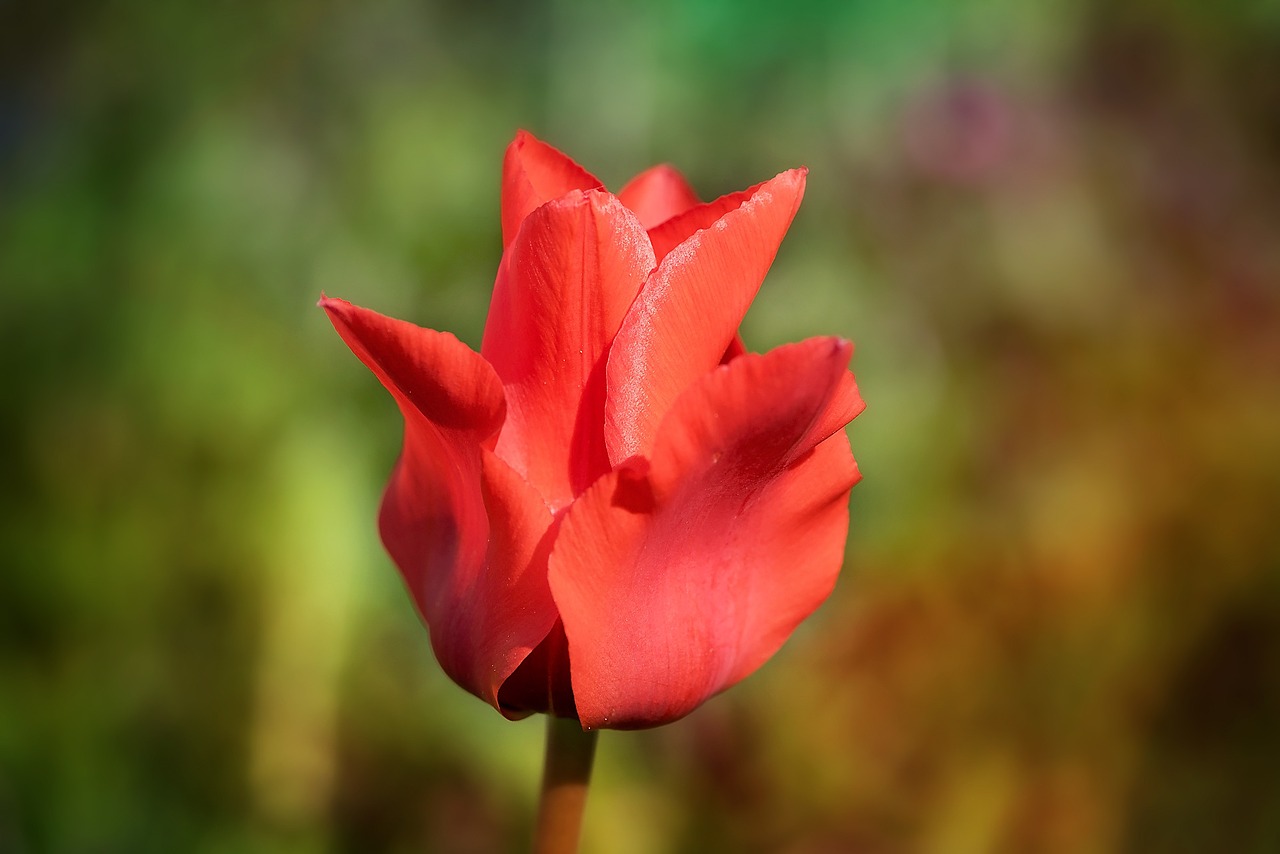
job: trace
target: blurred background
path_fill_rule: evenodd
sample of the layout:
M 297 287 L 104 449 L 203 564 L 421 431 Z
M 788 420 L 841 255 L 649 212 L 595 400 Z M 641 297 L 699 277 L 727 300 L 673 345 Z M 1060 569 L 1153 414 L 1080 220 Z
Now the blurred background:
M 0 616 L 0 852 L 472 852 L 522 850 L 532 821 L 542 747 L 541 720 L 509 723 L 446 680 L 374 529 L 377 498 L 400 445 L 397 410 L 313 305 L 323 291 L 478 342 L 500 250 L 498 192 L 502 150 L 521 126 L 570 153 L 614 188 L 656 161 L 676 163 L 708 199 L 803 163 L 811 169 L 807 199 L 743 331 L 753 350 L 820 333 L 850 336 L 868 409 L 850 429 L 865 479 L 854 491 L 847 566 L 835 595 L 763 671 L 686 719 L 661 730 L 603 736 L 584 847 L 597 852 L 1280 852 L 1280 2 L 1086 2 L 658 0 L 646 6 L 584 0 L 213 3 L 0 3 L 0 356 L 3 360 Z

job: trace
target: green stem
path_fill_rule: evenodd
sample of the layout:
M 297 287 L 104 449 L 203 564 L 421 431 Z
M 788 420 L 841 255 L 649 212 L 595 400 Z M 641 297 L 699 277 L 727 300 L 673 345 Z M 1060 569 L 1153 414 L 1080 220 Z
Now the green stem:
M 598 733 L 594 731 L 584 732 L 577 720 L 548 715 L 546 754 L 540 802 L 533 847 L 534 854 L 572 854 L 577 851 L 582 819 Z

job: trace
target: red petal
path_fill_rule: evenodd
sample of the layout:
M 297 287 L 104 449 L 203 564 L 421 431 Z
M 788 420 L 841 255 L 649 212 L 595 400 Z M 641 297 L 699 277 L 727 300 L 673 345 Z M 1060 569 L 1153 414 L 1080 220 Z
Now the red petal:
M 497 453 L 534 485 L 555 510 L 566 505 L 609 467 L 603 434 L 605 356 L 624 315 L 653 265 L 652 249 L 638 220 L 613 196 L 601 191 L 573 192 L 534 211 L 526 219 L 500 265 L 481 351 L 503 380 L 508 408 L 507 417 L 497 444 Z
M 537 561 L 534 552 L 551 523 L 550 511 L 534 490 L 483 445 L 490 442 L 501 424 L 504 405 L 501 383 L 490 365 L 450 334 L 423 329 L 332 298 L 320 301 L 341 336 L 395 398 L 405 418 L 404 448 L 384 494 L 379 520 L 382 537 L 430 631 L 433 648 L 444 670 L 460 685 L 498 708 L 498 688 L 547 634 L 558 618 L 545 577 L 545 550 Z
M 433 645 L 443 662 L 442 646 L 451 646 L 459 652 L 459 664 L 469 668 L 464 687 L 480 686 L 481 697 L 504 713 L 498 698 L 499 690 L 530 653 L 544 640 L 559 618 L 551 596 L 546 573 L 547 558 L 552 542 L 552 513 L 533 488 L 493 452 L 483 451 L 484 499 L 490 522 L 490 534 L 484 570 L 471 580 L 455 574 L 446 598 L 439 605 L 440 632 L 433 627 Z
M 623 323 L 612 348 L 607 371 L 608 394 L 605 435 L 611 461 L 616 462 L 648 451 L 659 423 L 678 395 L 696 378 L 716 367 L 730 347 L 741 321 L 761 285 L 803 196 L 806 171 L 799 169 L 785 172 L 765 183 L 707 228 L 696 232 L 668 255 L 647 281 Z
M 849 490 L 859 477 L 845 436 L 837 424 L 853 415 L 852 399 L 843 393 L 851 344 L 839 339 L 813 339 L 763 355 L 745 354 L 701 380 L 679 399 L 665 420 L 650 463 L 636 457 L 601 479 L 576 501 L 564 516 L 549 562 L 549 581 L 568 638 L 572 685 L 578 713 L 584 727 L 632 728 L 661 724 L 687 714 L 708 697 L 745 677 L 771 656 L 798 624 L 829 595 L 843 559 Z
M 344 300 L 325 297 L 320 302 L 339 334 L 352 350 L 392 394 L 402 408 L 415 410 L 443 430 L 476 444 L 483 443 L 497 433 L 503 421 L 505 405 L 501 383 L 493 368 L 452 334 L 427 329 L 356 306 Z
M 646 229 L 650 229 L 698 205 L 699 201 L 696 194 L 678 170 L 669 165 L 663 164 L 649 169 L 633 178 L 618 194 L 620 201 L 636 214 Z
M 586 190 L 603 187 L 600 181 L 564 154 L 521 129 L 507 149 L 503 165 L 502 208 L 503 247 L 508 246 L 514 239 L 524 218 L 541 205 L 576 189 Z
M 649 226 L 649 235 L 659 262 L 674 248 L 701 229 L 708 228 L 727 213 L 739 208 L 763 187 L 766 181 L 745 190 L 725 195 L 713 201 L 696 205 L 667 220 Z
M 842 375 L 836 390 L 823 413 L 813 427 L 814 434 L 826 436 L 830 435 L 841 429 L 864 411 L 865 405 L 852 373 L 847 371 Z

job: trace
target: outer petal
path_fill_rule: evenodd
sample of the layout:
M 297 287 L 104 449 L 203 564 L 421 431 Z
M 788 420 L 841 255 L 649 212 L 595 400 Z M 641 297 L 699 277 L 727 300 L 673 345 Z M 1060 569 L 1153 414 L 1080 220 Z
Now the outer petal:
M 414 326 L 332 298 L 320 301 L 341 336 L 395 398 L 405 418 L 404 448 L 384 495 L 379 522 L 382 537 L 430 631 L 433 648 L 444 670 L 463 687 L 497 707 L 499 687 L 556 623 L 557 615 L 545 578 L 545 564 L 532 559 L 552 520 L 550 511 L 533 489 L 486 447 L 502 423 L 504 404 L 499 378 L 485 361 L 451 335 Z
M 536 210 L 526 218 L 516 239 L 504 255 L 495 286 L 482 348 L 485 358 L 493 365 L 505 386 L 508 414 L 497 444 L 497 453 L 538 489 L 554 510 L 564 506 L 609 468 L 603 434 L 606 355 L 625 314 L 654 263 L 651 247 L 638 220 L 613 196 L 601 191 L 575 191 Z
M 851 344 L 826 337 L 783 347 L 763 356 L 746 354 L 708 375 L 682 396 L 665 420 L 651 462 L 635 457 L 593 485 L 565 514 L 549 562 L 549 581 L 567 635 L 574 697 L 583 727 L 631 728 L 657 725 L 683 716 L 712 695 L 745 677 L 771 656 L 798 624 L 829 595 L 842 562 L 847 524 L 847 496 L 859 476 L 840 426 L 853 416 L 861 401 L 844 394 Z
M 678 395 L 696 379 L 718 365 L 730 347 L 742 319 L 759 288 L 800 203 L 804 191 L 805 169 L 786 171 L 763 185 L 708 227 L 694 233 L 661 261 L 625 318 L 612 349 L 607 370 L 608 395 L 605 432 L 609 456 L 615 464 L 635 454 L 646 454 L 652 445 L 657 426 Z
M 680 172 L 670 165 L 664 164 L 651 168 L 639 174 L 619 191 L 618 196 L 623 203 L 636 214 L 646 229 L 650 229 L 698 205 L 700 200 Z
M 378 378 L 403 408 L 415 411 L 460 442 L 484 443 L 498 432 L 505 414 L 505 402 L 501 383 L 493 368 L 451 334 L 422 328 L 407 322 L 390 318 L 340 299 L 322 297 L 319 304 L 326 312 L 339 334 L 357 356 Z
M 502 204 L 502 224 L 504 249 L 514 240 L 523 219 L 536 208 L 575 189 L 585 190 L 603 187 L 600 181 L 564 154 L 521 129 L 507 149 L 503 165 Z

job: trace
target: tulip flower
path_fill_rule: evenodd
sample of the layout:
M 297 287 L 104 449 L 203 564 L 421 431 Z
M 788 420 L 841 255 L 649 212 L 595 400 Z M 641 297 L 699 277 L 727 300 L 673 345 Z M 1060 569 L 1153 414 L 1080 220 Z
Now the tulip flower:
M 745 352 L 736 334 L 803 196 L 806 170 L 791 170 L 745 191 L 703 205 L 671 167 L 649 169 L 613 196 L 570 158 L 523 132 L 506 151 L 502 189 L 503 254 L 479 354 L 453 337 L 329 298 L 320 301 L 341 336 L 395 398 L 405 418 L 404 449 L 381 504 L 380 533 L 431 633 L 432 645 L 443 668 L 457 683 L 512 718 L 538 711 L 578 719 L 585 728 L 644 728 L 673 721 L 757 669 L 830 593 L 843 559 L 849 491 L 859 477 L 843 428 L 863 407 L 848 366 L 852 345 L 840 338 L 814 338 L 760 355 Z
M 340 335 L 394 397 L 405 421 L 404 448 L 387 487 L 379 515 L 380 534 L 427 626 L 437 658 L 451 679 L 511 719 L 542 711 L 583 729 L 651 727 L 676 720 L 759 668 L 831 592 L 843 559 L 850 489 L 860 477 L 843 428 L 864 406 L 848 367 L 853 345 L 838 337 L 818 337 L 760 354 L 746 352 L 737 331 L 801 202 L 807 172 L 795 168 L 747 190 L 703 204 L 674 169 L 656 166 L 613 195 L 573 160 L 525 132 L 505 152 L 501 214 L 504 247 L 479 354 L 447 332 L 428 330 L 333 298 L 320 301 Z

